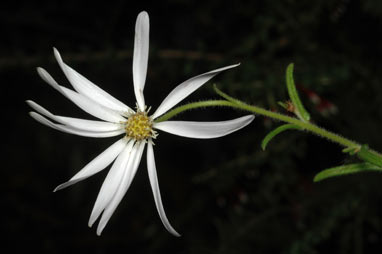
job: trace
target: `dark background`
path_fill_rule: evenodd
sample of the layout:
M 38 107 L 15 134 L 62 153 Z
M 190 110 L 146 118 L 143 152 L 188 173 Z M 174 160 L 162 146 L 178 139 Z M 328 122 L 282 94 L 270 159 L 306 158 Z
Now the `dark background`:
M 301 96 L 316 123 L 381 151 L 382 89 L 381 58 L 382 4 L 380 0 L 340 0 L 318 1 L 282 0 L 264 1 L 218 1 L 167 0 L 140 3 L 131 1 L 88 2 L 72 1 L 21 1 L 3 2 L 0 11 L 0 80 L 2 91 L 2 202 L 2 253 L 152 253 L 323 253 L 380 253 L 382 246 L 382 174 L 367 173 L 328 180 L 320 183 L 312 183 L 313 176 L 324 168 L 350 163 L 355 159 L 343 155 L 339 146 L 306 133 L 292 131 L 282 134 L 270 143 L 266 151 L 261 150 L 260 143 L 264 135 L 280 124 L 259 116 L 246 128 L 229 136 L 212 140 L 193 140 L 160 133 L 156 143 L 156 160 L 163 201 L 170 221 L 183 237 L 175 238 L 164 229 L 156 212 L 144 160 L 127 194 L 101 236 L 97 236 L 94 228 L 87 228 L 88 218 L 107 170 L 62 192 L 52 193 L 53 188 L 66 180 L 117 139 L 94 139 L 68 135 L 43 126 L 30 118 L 25 100 L 32 99 L 56 114 L 79 117 L 89 117 L 42 81 L 34 69 L 42 65 L 63 85 L 69 85 L 54 59 L 52 47 L 57 47 L 68 64 L 113 95 L 133 107 L 134 103 L 131 68 L 135 19 L 140 11 L 147 10 L 150 16 L 150 53 L 148 75 L 145 90 L 146 102 L 155 109 L 166 95 L 179 83 L 195 75 L 240 61 L 242 66 L 219 75 L 183 102 L 219 97 L 212 92 L 213 81 L 226 92 L 249 103 L 280 111 L 277 102 L 287 100 L 284 78 L 286 65 L 295 62 L 295 79 L 300 88 Z M 243 115 L 243 113 L 225 109 L 206 109 L 187 112 L 176 118 L 188 120 L 224 120 Z M 337 110 L 326 114 L 321 110 L 329 108 L 313 104 L 304 88 L 334 104 Z

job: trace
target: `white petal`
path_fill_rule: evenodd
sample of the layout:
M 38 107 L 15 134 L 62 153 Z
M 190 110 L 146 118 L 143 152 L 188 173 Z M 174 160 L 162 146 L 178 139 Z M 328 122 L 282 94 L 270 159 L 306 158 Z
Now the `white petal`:
M 147 165 L 149 178 L 152 189 L 155 202 L 157 210 L 159 214 L 161 220 L 164 226 L 168 231 L 169 232 L 175 236 L 180 237 L 180 234 L 172 227 L 167 218 L 163 207 L 158 181 L 154 155 L 152 143 L 151 141 L 148 142 L 147 153 Z
M 135 94 L 140 110 L 144 112 L 145 103 L 143 93 L 147 73 L 147 69 L 149 48 L 149 17 L 147 12 L 143 11 L 138 16 L 136 21 L 135 34 L 134 48 L 133 61 L 133 76 L 134 90 Z
M 172 90 L 169 95 L 165 98 L 161 104 L 152 116 L 153 120 L 166 112 L 192 93 L 209 80 L 219 73 L 225 70 L 238 66 L 240 64 L 235 64 L 237 65 L 233 65 L 217 69 L 197 76 L 187 80 L 182 83 Z
M 121 183 L 119 186 L 117 191 L 112 199 L 105 209 L 103 213 L 97 228 L 97 235 L 100 235 L 114 212 L 129 188 L 134 177 L 137 171 L 145 145 L 145 142 L 140 142 L 135 145 L 134 154 L 132 154 L 124 173 Z
M 235 119 L 226 121 L 212 122 L 201 122 L 179 121 L 167 121 L 154 124 L 154 128 L 173 134 L 185 137 L 196 138 L 202 139 L 215 138 L 227 135 L 244 127 L 253 121 L 254 117 L 253 115 L 249 115 Z
M 99 132 L 107 132 L 121 130 L 125 127 L 121 124 L 108 122 L 89 120 L 82 119 L 60 116 L 54 115 L 50 112 L 41 106 L 31 100 L 27 100 L 26 103 L 39 113 L 57 122 L 74 128 L 80 130 L 84 131 Z
M 105 107 L 90 99 L 65 87 L 61 86 L 43 69 L 39 67 L 37 70 L 41 78 L 58 91 L 74 103 L 83 110 L 88 113 L 98 118 L 106 121 L 119 123 L 120 122 L 127 120 L 115 111 Z
M 120 123 L 116 123 L 99 121 L 90 120 L 75 118 L 60 116 L 56 116 L 56 118 L 64 124 L 81 130 L 85 130 L 97 132 L 104 132 L 117 131 L 124 130 L 124 125 Z
M 127 143 L 127 139 L 123 138 L 116 142 L 90 162 L 68 181 L 58 186 L 54 189 L 54 192 L 65 188 L 85 179 L 99 172 L 111 164 L 114 159 L 119 155 L 123 148 L 125 148 Z
M 91 227 L 105 208 L 109 203 L 112 199 L 118 188 L 121 182 L 129 160 L 133 158 L 135 152 L 133 150 L 134 141 L 132 139 L 120 154 L 109 171 L 102 185 L 94 206 L 88 223 L 89 227 Z
M 75 128 L 72 127 L 59 124 L 55 124 L 39 114 L 35 112 L 30 112 L 30 116 L 36 120 L 37 121 L 47 126 L 66 133 L 82 136 L 100 138 L 111 137 L 119 135 L 125 132 L 124 128 L 119 130 L 106 132 L 105 131 L 99 132 L 89 131 L 79 130 Z
M 77 92 L 102 105 L 108 108 L 119 112 L 122 114 L 133 111 L 129 107 L 124 104 L 106 92 L 93 83 L 70 67 L 64 63 L 57 49 L 54 47 L 54 54 L 58 63 L 69 81 Z

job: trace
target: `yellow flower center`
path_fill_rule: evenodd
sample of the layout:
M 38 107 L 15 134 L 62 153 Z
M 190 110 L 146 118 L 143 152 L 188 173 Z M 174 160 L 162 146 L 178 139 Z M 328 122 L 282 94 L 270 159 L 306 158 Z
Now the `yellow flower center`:
M 125 128 L 127 136 L 139 141 L 151 137 L 155 138 L 155 133 L 152 128 L 152 122 L 150 118 L 148 117 L 146 112 L 140 112 L 138 111 L 137 113 L 130 115 L 125 125 Z

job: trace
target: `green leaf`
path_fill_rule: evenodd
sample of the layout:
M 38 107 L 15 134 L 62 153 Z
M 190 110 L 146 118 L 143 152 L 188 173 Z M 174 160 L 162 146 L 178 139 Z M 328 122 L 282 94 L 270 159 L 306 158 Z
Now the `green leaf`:
M 363 162 L 365 163 L 358 163 L 345 165 L 326 169 L 320 172 L 315 176 L 313 181 L 316 182 L 332 177 L 346 175 L 351 174 L 368 171 L 381 171 L 382 173 L 382 168 L 367 162 Z
M 222 97 L 228 101 L 233 102 L 231 103 L 240 104 L 238 105 L 245 104 L 239 100 L 234 98 L 223 92 L 219 89 L 218 88 L 216 84 L 215 85 L 214 83 L 213 88 L 218 95 Z
M 292 62 L 291 64 L 288 65 L 286 72 L 286 80 L 288 93 L 291 100 L 296 109 L 295 108 L 295 113 L 300 119 L 304 121 L 308 121 L 310 120 L 310 116 L 308 112 L 305 109 L 298 95 L 294 81 L 293 74 L 293 70 L 294 66 Z
M 351 146 L 353 147 L 348 147 L 343 149 L 342 151 L 343 153 L 347 153 L 351 155 L 355 155 L 360 149 L 360 146 Z
M 380 155 L 374 151 L 369 149 L 368 145 L 362 145 L 360 150 L 357 154 L 359 158 L 365 161 L 380 167 L 382 167 L 382 159 L 381 155 Z
M 302 128 L 294 124 L 285 124 L 278 127 L 266 135 L 262 141 L 261 146 L 264 151 L 266 147 L 270 140 L 272 140 L 276 135 L 280 134 L 280 133 L 290 129 L 300 129 Z
M 276 102 L 278 103 L 278 105 L 287 110 L 288 106 L 287 108 L 287 103 L 280 101 Z

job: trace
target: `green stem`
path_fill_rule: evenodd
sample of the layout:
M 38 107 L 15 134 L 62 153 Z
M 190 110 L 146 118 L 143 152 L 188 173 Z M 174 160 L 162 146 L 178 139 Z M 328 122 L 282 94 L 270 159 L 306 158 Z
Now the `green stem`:
M 249 105 L 243 103 L 240 105 L 238 105 L 238 108 L 255 113 L 263 115 L 267 117 L 275 119 L 296 125 L 303 129 L 315 134 L 326 138 L 345 147 L 361 147 L 361 145 L 353 141 L 338 135 L 332 132 L 328 131 L 309 122 L 304 122 L 296 118 L 284 115 L 274 112 L 255 106 Z
M 292 117 L 268 110 L 256 106 L 250 105 L 231 97 L 221 91 L 215 87 L 215 91 L 226 100 L 213 100 L 203 101 L 191 103 L 177 107 L 163 115 L 155 120 L 156 123 L 168 120 L 181 112 L 196 108 L 209 107 L 213 106 L 214 107 L 218 106 L 229 107 L 242 110 L 261 115 L 298 126 L 303 130 L 309 131 L 314 134 L 325 138 L 333 142 L 337 143 L 346 148 L 350 148 L 358 151 L 361 149 L 362 145 L 358 143 L 334 133 L 326 130 L 310 122 L 304 121 L 294 117 Z M 382 156 L 382 155 L 370 149 L 371 150 L 367 149 L 372 155 L 377 156 Z
M 236 105 L 236 107 L 241 109 L 247 111 L 259 114 L 271 118 L 299 126 L 301 128 L 319 136 L 327 138 L 329 140 L 339 144 L 345 147 L 350 147 L 361 148 L 361 145 L 353 141 L 326 130 L 315 125 L 309 122 L 300 120 L 300 119 L 292 117 L 261 108 L 253 105 L 249 105 L 230 96 L 226 94 L 220 90 L 214 85 L 214 90 L 222 97 Z
M 221 106 L 230 107 L 247 111 L 258 114 L 285 122 L 297 125 L 303 129 L 306 130 L 340 144 L 346 147 L 361 147 L 361 145 L 357 143 L 321 128 L 309 122 L 304 122 L 296 118 L 288 116 L 268 110 L 255 106 L 246 104 L 242 102 L 232 98 L 225 95 L 226 99 L 230 100 L 212 100 L 196 102 L 191 103 L 180 106 L 174 109 L 163 115 L 155 120 L 156 123 L 169 120 L 169 119 L 182 112 L 193 109 L 214 106 L 212 107 Z
M 153 121 L 157 123 L 169 120 L 169 119 L 182 112 L 185 111 L 197 108 L 210 107 L 224 106 L 229 107 L 233 107 L 232 103 L 228 101 L 224 100 L 209 100 L 205 101 L 195 102 L 183 105 L 173 109 L 168 112 L 160 117 Z

